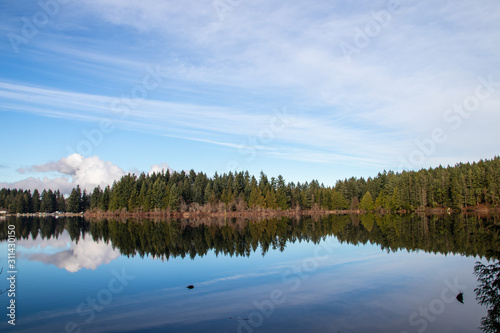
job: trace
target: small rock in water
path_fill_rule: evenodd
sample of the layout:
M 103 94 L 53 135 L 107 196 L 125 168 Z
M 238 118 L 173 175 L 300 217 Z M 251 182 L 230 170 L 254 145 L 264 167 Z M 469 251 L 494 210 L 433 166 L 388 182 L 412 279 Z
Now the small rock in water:
M 192 289 L 195 287 L 192 285 L 187 286 L 188 289 Z
M 463 292 L 460 292 L 456 297 L 456 298 L 459 302 L 463 304 L 464 303 L 463 300 Z

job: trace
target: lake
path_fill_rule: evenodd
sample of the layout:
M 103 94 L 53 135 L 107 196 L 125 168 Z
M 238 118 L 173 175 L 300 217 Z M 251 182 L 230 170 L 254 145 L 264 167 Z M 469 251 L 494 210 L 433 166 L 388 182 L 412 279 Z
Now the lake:
M 500 286 L 498 256 L 500 250 L 497 217 L 392 215 L 377 216 L 369 214 L 360 216 L 339 216 L 280 218 L 249 221 L 244 219 L 154 220 L 109 220 L 89 221 L 82 218 L 44 218 L 10 217 L 0 220 L 0 266 L 3 270 L 0 280 L 0 290 L 9 289 L 8 244 L 15 243 L 15 295 L 0 294 L 2 308 L 0 330 L 20 332 L 343 332 L 349 333 L 374 332 L 485 332 L 499 320 L 499 309 L 490 303 L 498 300 Z M 9 324 L 8 305 L 15 299 L 15 326 Z M 488 290 L 488 296 L 479 305 L 476 290 Z M 483 268 L 482 274 L 474 274 L 476 265 Z M 9 230 L 15 230 L 15 238 L 8 239 Z M 463 303 L 456 298 L 463 292 Z

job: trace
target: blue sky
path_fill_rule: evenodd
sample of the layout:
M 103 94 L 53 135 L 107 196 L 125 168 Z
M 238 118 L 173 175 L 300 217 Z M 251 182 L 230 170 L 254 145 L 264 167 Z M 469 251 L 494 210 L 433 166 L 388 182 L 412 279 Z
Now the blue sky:
M 247 170 L 256 175 L 262 170 L 272 177 L 281 174 L 289 181 L 317 180 L 331 186 L 338 178 L 374 176 L 384 169 L 401 170 L 474 161 L 498 155 L 500 108 L 500 6 L 496 0 L 482 1 L 480 5 L 467 1 L 289 1 L 203 0 L 193 1 L 43 0 L 0 3 L 0 16 L 0 186 L 32 188 L 58 187 L 66 191 L 77 183 L 89 188 L 111 182 L 127 172 L 147 172 L 168 166 L 174 170 L 194 170 L 208 173 Z

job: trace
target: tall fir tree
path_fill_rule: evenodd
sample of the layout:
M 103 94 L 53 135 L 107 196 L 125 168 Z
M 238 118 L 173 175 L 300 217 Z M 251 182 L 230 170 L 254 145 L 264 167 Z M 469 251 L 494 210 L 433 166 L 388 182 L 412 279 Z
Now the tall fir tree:
M 31 211 L 37 213 L 35 212 L 40 212 L 40 206 L 41 202 L 40 195 L 38 189 L 34 189 L 32 197 L 32 207 Z
M 359 206 L 361 210 L 364 210 L 369 212 L 374 210 L 375 208 L 374 202 L 370 192 L 369 191 L 365 193 L 360 202 Z

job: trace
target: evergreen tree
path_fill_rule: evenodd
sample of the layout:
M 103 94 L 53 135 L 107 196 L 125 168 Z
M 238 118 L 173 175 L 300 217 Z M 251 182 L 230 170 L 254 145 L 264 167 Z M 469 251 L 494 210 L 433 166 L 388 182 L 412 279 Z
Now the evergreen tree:
M 103 194 L 99 203 L 99 209 L 103 210 L 104 211 L 108 211 L 109 209 L 109 202 L 111 194 L 111 190 L 109 185 L 104 189 Z
M 277 207 L 282 210 L 287 210 L 289 207 L 290 209 L 289 202 L 289 197 L 286 192 L 286 189 L 284 189 L 280 187 L 279 186 L 277 192 L 276 190 L 276 195 Z
M 359 206 L 361 210 L 369 211 L 373 211 L 375 207 L 374 204 L 373 199 L 370 192 L 366 192 L 362 198 L 360 202 Z
M 463 187 L 461 186 L 458 178 L 454 178 L 452 182 L 451 191 L 451 203 L 453 208 L 461 209 L 463 204 L 463 194 L 462 196 Z
M 40 195 L 38 189 L 36 189 L 33 191 L 32 200 L 32 206 L 31 211 L 37 213 L 35 212 L 40 212 L 40 206 L 41 202 Z
M 374 208 L 378 210 L 385 209 L 386 205 L 385 204 L 385 195 L 382 190 L 381 192 L 380 190 L 379 194 L 376 199 L 374 203 Z
M 251 191 L 249 200 L 249 204 L 248 202 L 250 208 L 255 208 L 260 207 L 264 208 L 265 206 L 264 199 L 259 188 L 256 186 L 254 186 Z
M 265 207 L 269 209 L 276 209 L 278 208 L 278 204 L 274 190 L 275 189 L 269 188 L 267 192 L 264 200 L 265 204 Z
M 18 213 L 28 213 L 30 208 L 30 201 L 26 192 L 20 191 L 17 194 L 15 201 L 15 211 Z
M 102 200 L 103 192 L 99 185 L 93 190 L 91 197 L 90 204 L 90 208 L 91 210 L 98 209 L 99 207 L 99 205 Z
M 215 192 L 213 191 L 212 182 L 210 181 L 208 181 L 204 191 L 204 202 L 207 203 L 214 203 Z
M 56 208 L 56 199 L 54 193 L 49 188 L 49 191 L 44 190 L 42 193 L 41 200 L 40 209 L 42 212 L 51 213 L 55 212 Z
M 66 212 L 66 201 L 63 195 L 58 191 L 57 192 L 56 198 L 57 210 L 60 212 Z
M 140 208 L 140 199 L 139 194 L 135 186 L 132 190 L 132 192 L 129 198 L 128 206 L 128 210 L 129 212 L 133 212 Z
M 152 197 L 152 191 L 150 191 L 149 186 L 149 179 L 147 179 L 147 180 L 143 182 L 141 188 L 139 196 L 141 201 L 141 206 L 143 211 L 148 211 L 152 209 L 154 204 Z
M 305 185 L 306 189 L 301 192 L 301 208 L 304 209 L 309 209 L 311 208 L 314 201 L 313 194 L 313 189 L 306 183 Z
M 205 191 L 207 184 L 206 177 L 204 174 L 200 173 L 196 176 L 196 178 L 193 184 L 193 188 L 192 193 L 193 197 L 193 201 L 201 205 L 205 203 Z
M 267 175 L 262 171 L 261 170 L 260 176 L 259 187 L 262 193 L 267 193 L 268 189 L 272 188 L 271 187 L 271 184 L 270 186 L 269 181 Z
M 178 211 L 180 207 L 180 193 L 176 185 L 177 184 L 173 184 L 170 190 L 169 205 L 171 210 L 174 211 Z
M 83 207 L 82 203 L 82 199 L 81 190 L 78 184 L 77 187 L 72 190 L 70 195 L 68 199 L 67 208 L 67 212 L 77 213 L 81 212 Z M 43 194 L 42 197 L 43 199 Z
M 226 205 L 227 206 L 235 200 L 234 195 L 234 194 L 231 188 L 224 188 L 221 197 L 221 201 L 225 203 Z
M 290 201 L 290 197 L 288 193 L 288 189 L 285 183 L 285 182 L 284 178 L 280 175 L 279 175 L 276 182 L 277 183 L 276 198 L 278 208 L 282 210 L 286 210 L 290 207 L 289 203 Z
M 343 210 L 348 208 L 348 203 L 344 196 L 339 192 L 338 192 L 334 189 L 332 189 L 330 204 L 331 202 L 331 209 L 334 210 Z
M 396 186 L 393 191 L 393 194 L 391 200 L 391 210 L 398 210 L 402 208 L 402 204 L 398 187 Z
M 81 210 L 84 211 L 90 210 L 91 198 L 87 193 L 85 189 L 84 190 L 82 194 L 82 206 Z
M 180 187 L 180 195 L 183 200 L 188 204 L 192 202 L 192 196 L 191 185 L 189 179 L 185 178 Z

